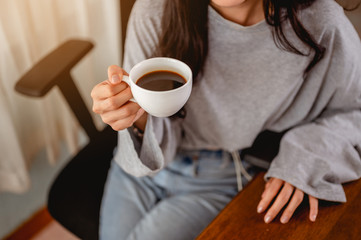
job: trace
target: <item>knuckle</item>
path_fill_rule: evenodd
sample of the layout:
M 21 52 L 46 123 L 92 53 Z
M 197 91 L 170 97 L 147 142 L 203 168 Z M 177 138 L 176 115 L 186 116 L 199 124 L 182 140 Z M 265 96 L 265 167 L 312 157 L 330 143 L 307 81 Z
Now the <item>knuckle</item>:
M 107 96 L 114 96 L 116 93 L 115 89 L 111 86 L 109 85 L 108 84 L 106 88 L 107 94 Z
M 99 113 L 99 109 L 97 107 L 93 106 L 92 109 L 93 112 L 95 113 Z
M 109 124 L 109 122 L 110 122 L 108 117 L 107 116 L 103 114 L 102 116 L 101 114 L 101 118 L 103 122 Z
M 93 87 L 90 93 L 90 96 L 94 99 L 99 98 L 97 97 L 101 92 L 100 93 L 101 89 L 101 85 L 102 86 L 104 85 L 102 81 L 101 83 L 99 83 Z
M 103 109 L 100 107 L 99 102 L 93 102 L 92 109 L 93 112 L 99 114 L 101 114 Z
M 106 102 L 106 108 L 109 109 L 113 109 L 117 108 L 117 103 L 115 98 L 113 97 L 111 97 L 107 99 Z
M 262 195 L 262 201 L 269 203 L 271 202 L 271 201 L 275 196 L 272 192 L 267 190 L 268 191 L 265 191 Z
M 115 125 L 110 125 L 111 127 L 114 131 L 118 131 L 122 130 L 122 129 Z
M 118 131 L 123 130 L 117 126 L 111 125 L 110 125 L 114 131 Z
M 289 200 L 289 196 L 285 194 L 280 194 L 278 197 L 282 203 L 284 203 L 288 201 Z
M 124 84 L 125 90 L 126 92 L 124 93 L 128 94 L 129 97 L 132 97 L 132 94 L 131 89 L 127 84 L 123 82 L 125 85 Z
M 119 123 L 119 122 L 109 125 L 111 126 L 113 130 L 118 131 L 125 130 L 123 129 L 127 128 L 127 125 L 126 125 L 122 122 Z
M 267 201 L 267 203 L 272 202 L 270 201 L 274 198 L 273 197 L 268 191 L 263 194 L 265 195 L 262 195 L 262 201 L 266 203 Z
M 129 120 L 128 122 L 127 120 L 126 128 L 128 128 L 132 126 L 133 125 L 133 121 Z
M 130 92 L 131 92 L 131 90 L 129 86 L 126 82 L 122 81 L 120 84 L 122 87 L 122 89 L 127 90 Z
M 121 112 L 121 114 L 124 118 L 130 116 L 132 114 L 130 108 L 126 107 L 123 107 L 120 112 Z
M 98 98 L 97 95 L 98 97 L 97 89 L 95 88 L 93 88 L 90 94 L 91 98 L 94 100 Z
M 295 201 L 296 200 L 297 205 L 301 204 L 301 203 L 303 199 L 303 197 L 301 196 L 294 196 L 296 197 Z
M 133 95 L 130 87 L 128 86 L 126 86 L 125 91 L 126 96 L 128 100 L 134 97 L 133 96 Z

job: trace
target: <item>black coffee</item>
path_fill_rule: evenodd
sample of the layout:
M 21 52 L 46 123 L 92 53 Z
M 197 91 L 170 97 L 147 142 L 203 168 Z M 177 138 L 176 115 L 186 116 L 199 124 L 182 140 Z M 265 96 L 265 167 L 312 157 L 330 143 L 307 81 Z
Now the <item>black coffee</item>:
M 175 89 L 180 87 L 186 83 L 186 81 L 182 76 L 177 73 L 170 71 L 166 71 L 162 70 L 160 71 L 154 71 L 146 74 L 137 80 L 136 84 L 141 87 L 148 90 L 157 91 L 165 91 Z

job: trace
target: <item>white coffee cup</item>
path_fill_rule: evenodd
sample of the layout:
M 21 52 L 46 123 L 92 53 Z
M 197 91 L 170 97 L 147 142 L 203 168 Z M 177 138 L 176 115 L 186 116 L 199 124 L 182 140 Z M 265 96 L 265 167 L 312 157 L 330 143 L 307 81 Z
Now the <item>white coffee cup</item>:
M 172 115 L 179 111 L 186 103 L 190 95 L 192 87 L 192 72 L 188 65 L 177 59 L 162 57 L 153 58 L 147 59 L 135 65 L 129 73 L 129 77 L 124 75 L 122 80 L 129 85 L 134 98 L 131 100 L 137 103 L 148 113 L 157 117 L 167 117 Z M 144 89 L 136 84 L 139 79 L 146 74 L 149 73 L 162 70 L 167 71 L 174 72 L 180 75 L 184 78 L 185 82 L 182 86 L 171 90 L 163 91 L 156 91 Z

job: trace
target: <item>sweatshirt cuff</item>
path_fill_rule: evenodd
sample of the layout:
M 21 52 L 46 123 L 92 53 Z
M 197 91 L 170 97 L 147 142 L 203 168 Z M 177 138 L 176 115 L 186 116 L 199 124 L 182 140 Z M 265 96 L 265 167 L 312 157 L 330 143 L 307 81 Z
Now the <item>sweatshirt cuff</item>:
M 346 202 L 346 197 L 343 188 L 341 184 L 336 184 L 324 182 L 320 183 L 318 187 L 314 187 L 310 185 L 301 180 L 303 179 L 295 173 L 290 176 L 290 172 L 288 170 L 278 169 L 274 169 L 271 167 L 266 174 L 264 178 L 267 181 L 272 177 L 281 179 L 286 182 L 303 191 L 303 192 L 316 198 L 322 200 L 337 202 Z
M 153 175 L 163 168 L 164 162 L 164 158 L 161 149 L 154 133 L 153 126 L 152 118 L 148 116 L 148 121 L 144 133 L 143 142 L 141 143 L 126 129 L 122 130 L 118 132 L 118 140 L 117 151 L 114 158 L 115 162 L 126 172 L 136 177 L 139 177 Z
M 279 153 L 272 162 L 268 171 L 265 176 L 266 181 L 273 177 L 281 179 L 306 193 L 319 199 L 338 202 L 346 202 L 346 198 L 341 181 L 328 161 L 328 159 L 324 159 L 316 154 L 311 152 L 304 148 L 296 142 L 292 141 L 287 135 L 282 139 Z

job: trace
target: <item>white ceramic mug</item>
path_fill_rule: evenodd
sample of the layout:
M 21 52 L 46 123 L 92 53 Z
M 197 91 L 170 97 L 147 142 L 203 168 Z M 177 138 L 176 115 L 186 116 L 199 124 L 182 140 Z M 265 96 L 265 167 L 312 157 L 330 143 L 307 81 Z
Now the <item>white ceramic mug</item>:
M 161 57 L 147 59 L 135 65 L 129 73 L 129 77 L 124 75 L 122 80 L 129 85 L 134 98 L 131 100 L 137 103 L 148 113 L 157 117 L 167 117 L 172 115 L 179 111 L 186 103 L 190 95 L 192 87 L 192 72 L 188 65 L 176 59 Z M 186 82 L 181 86 L 172 90 L 162 91 L 155 91 L 144 89 L 136 84 L 137 80 L 148 73 L 156 71 L 163 71 L 161 70 L 174 72 L 182 76 Z

